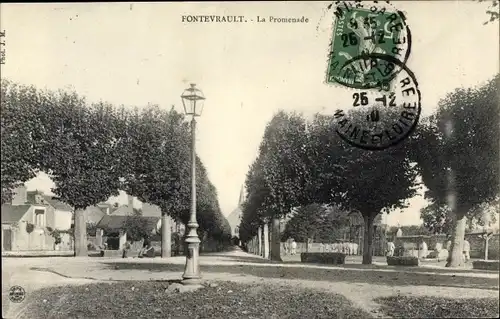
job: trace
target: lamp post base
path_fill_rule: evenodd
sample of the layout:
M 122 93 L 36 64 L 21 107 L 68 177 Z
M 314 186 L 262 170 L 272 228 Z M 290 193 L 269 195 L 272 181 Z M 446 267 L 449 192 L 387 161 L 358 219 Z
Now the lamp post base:
M 201 281 L 201 275 L 199 267 L 199 249 L 200 239 L 196 236 L 188 236 L 185 241 L 188 245 L 188 250 L 186 260 L 185 270 L 183 276 L 182 284 L 186 285 L 190 285 L 199 284 Z

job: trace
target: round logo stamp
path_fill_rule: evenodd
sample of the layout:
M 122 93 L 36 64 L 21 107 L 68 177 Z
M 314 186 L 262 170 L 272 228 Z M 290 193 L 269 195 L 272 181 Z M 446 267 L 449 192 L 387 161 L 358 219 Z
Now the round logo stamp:
M 18 303 L 22 302 L 25 298 L 26 293 L 24 289 L 20 286 L 12 286 L 9 290 L 9 297 L 10 301 L 15 302 L 13 303 Z
M 389 83 L 400 70 L 391 65 L 375 76 L 370 65 L 360 69 L 358 65 L 354 65 L 350 68 L 341 68 L 345 63 L 362 55 L 377 54 L 382 54 L 390 56 L 405 64 L 411 52 L 411 34 L 403 13 L 390 6 L 384 6 L 377 2 L 372 3 L 353 1 L 338 1 L 333 8 L 334 14 L 333 32 L 329 49 L 326 79 L 326 84 L 339 84 L 347 87 L 359 89 L 371 89 L 380 87 L 380 83 Z
M 382 150 L 400 142 L 412 133 L 418 122 L 421 110 L 421 96 L 415 76 L 409 68 L 396 58 L 382 54 L 371 54 L 357 57 L 344 64 L 341 69 L 350 68 L 353 64 L 367 62 L 374 66 L 378 66 L 390 63 L 394 65 L 397 72 L 394 79 L 387 87 L 387 91 L 365 90 L 356 90 L 352 95 L 351 106 L 348 111 L 338 110 L 333 114 L 337 132 L 342 139 L 352 145 L 367 150 Z

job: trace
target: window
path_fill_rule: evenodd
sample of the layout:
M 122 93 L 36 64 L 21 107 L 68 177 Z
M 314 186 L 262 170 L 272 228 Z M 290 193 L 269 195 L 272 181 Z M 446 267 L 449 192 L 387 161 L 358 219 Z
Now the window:
M 40 227 L 44 227 L 45 225 L 45 210 L 43 209 L 35 209 L 34 213 L 35 217 L 35 225 Z

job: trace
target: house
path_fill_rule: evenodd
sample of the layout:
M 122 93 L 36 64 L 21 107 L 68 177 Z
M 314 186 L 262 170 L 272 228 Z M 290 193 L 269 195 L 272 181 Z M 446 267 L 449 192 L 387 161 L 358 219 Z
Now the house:
M 122 249 L 127 240 L 127 234 L 121 230 L 123 226 L 127 220 L 131 215 L 129 214 L 125 215 L 119 214 L 113 214 L 109 215 L 106 215 L 97 223 L 96 240 L 95 244 L 102 247 L 104 243 L 103 237 L 105 228 L 109 232 L 116 232 L 119 238 L 118 241 L 118 248 Z M 157 230 L 157 226 L 161 217 L 147 216 L 141 216 L 141 218 L 145 220 L 149 228 L 152 235 L 156 234 Z
M 227 218 L 231 228 L 231 236 L 234 237 L 239 237 L 239 226 L 241 222 L 243 204 L 245 200 L 244 193 L 244 187 L 242 186 L 238 203 L 238 205 L 231 213 Z
M 11 203 L 1 205 L 2 240 L 2 251 L 56 250 L 55 239 L 52 234 L 52 230 L 68 231 L 71 227 L 71 223 L 73 216 L 73 209 L 68 205 L 38 191 L 30 191 L 29 193 L 24 185 L 15 189 Z M 72 250 L 72 240 L 68 234 L 61 234 L 61 242 L 58 248 Z

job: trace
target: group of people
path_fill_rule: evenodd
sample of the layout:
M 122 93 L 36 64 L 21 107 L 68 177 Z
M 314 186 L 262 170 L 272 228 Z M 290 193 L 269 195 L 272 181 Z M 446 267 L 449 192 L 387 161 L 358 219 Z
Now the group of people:
M 288 240 L 284 243 L 285 255 L 296 255 L 297 251 L 297 243 L 293 238 L 290 240 Z
M 463 256 L 465 261 L 468 262 L 470 259 L 470 244 L 465 238 L 463 248 Z M 387 243 L 387 256 L 394 256 L 395 251 L 396 247 L 394 242 L 390 241 L 388 242 Z M 421 255 L 425 258 L 428 254 L 428 247 L 426 242 L 422 241 L 419 245 L 419 251 L 422 251 Z M 449 237 L 448 235 L 448 240 L 446 244 L 446 249 L 448 253 L 449 254 L 451 250 L 451 244 L 452 244 L 450 235 Z
M 139 258 L 148 257 L 154 257 L 155 255 L 154 249 L 151 242 L 150 238 L 146 235 L 143 240 L 143 246 L 139 252 L 138 255 Z M 124 244 L 122 258 L 126 258 L 128 257 L 128 253 L 131 249 L 131 245 L 129 241 L 127 240 L 128 241 Z
M 333 243 L 328 243 L 326 244 L 320 243 L 320 252 L 333 252 L 342 253 L 348 255 L 357 255 L 358 253 L 358 246 L 360 246 L 356 243 L 346 242 L 337 242 Z

